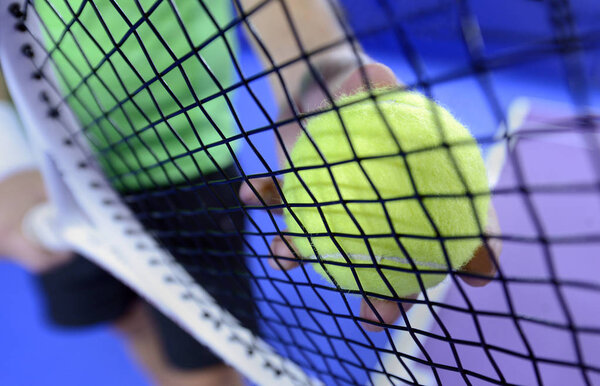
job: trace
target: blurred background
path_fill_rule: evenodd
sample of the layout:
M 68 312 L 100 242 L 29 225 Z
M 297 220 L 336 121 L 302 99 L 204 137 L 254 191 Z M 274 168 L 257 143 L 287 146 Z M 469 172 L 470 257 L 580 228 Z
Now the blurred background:
M 576 34 L 583 38 L 574 44 L 568 56 L 553 49 L 553 42 L 564 37 L 557 26 L 552 4 L 561 2 L 526 0 L 456 2 L 447 0 L 396 1 L 390 0 L 366 1 L 360 0 L 343 0 L 343 5 L 350 22 L 368 54 L 391 67 L 402 81 L 411 87 L 421 91 L 427 88 L 434 98 L 447 107 L 471 130 L 486 152 L 512 103 L 521 97 L 546 99 L 562 103 L 569 108 L 577 103 L 600 107 L 600 55 L 599 38 L 600 3 L 596 0 L 574 0 L 570 2 Z M 146 385 L 149 381 L 131 361 L 114 331 L 106 326 L 60 331 L 47 323 L 34 278 L 18 267 L 0 260 L 0 385 Z M 263 126 L 264 120 L 243 91 L 236 96 L 237 107 L 247 128 Z M 255 74 L 261 68 L 242 35 L 239 57 L 245 75 Z M 276 165 L 271 133 L 252 135 L 252 141 L 261 149 L 268 164 Z M 253 90 L 263 98 L 270 115 L 275 116 L 276 110 L 264 78 L 251 84 Z M 247 172 L 262 172 L 264 168 L 246 146 L 242 151 L 242 160 Z M 479 27 L 481 40 L 464 42 L 464 30 Z M 573 69 L 569 66 L 577 66 L 578 77 L 572 77 Z M 561 377 L 559 373 L 554 380 L 559 384 Z M 564 379 L 573 379 L 567 371 Z

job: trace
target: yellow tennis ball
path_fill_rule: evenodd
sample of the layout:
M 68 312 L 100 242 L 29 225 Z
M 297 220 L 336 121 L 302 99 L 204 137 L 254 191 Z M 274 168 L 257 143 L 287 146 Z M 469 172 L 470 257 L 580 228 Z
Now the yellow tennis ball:
M 481 241 L 479 237 L 486 224 L 490 198 L 485 166 L 476 142 L 467 129 L 446 110 L 419 93 L 411 92 L 386 93 L 379 91 L 375 103 L 366 92 L 338 99 L 339 112 L 329 111 L 310 119 L 290 154 L 292 172 L 285 174 L 283 189 L 285 201 L 289 206 L 285 211 L 285 219 L 295 245 L 303 257 L 318 259 L 313 268 L 345 290 L 358 290 L 357 278 L 364 291 L 388 296 L 392 294 L 385 282 L 384 276 L 399 297 L 421 291 L 416 270 L 426 288 L 442 282 L 445 274 L 426 272 L 433 270 L 446 271 L 459 269 L 470 260 Z M 411 270 L 411 259 L 417 269 L 410 272 L 393 270 L 398 267 Z M 450 257 L 451 269 L 447 263 L 445 253 Z

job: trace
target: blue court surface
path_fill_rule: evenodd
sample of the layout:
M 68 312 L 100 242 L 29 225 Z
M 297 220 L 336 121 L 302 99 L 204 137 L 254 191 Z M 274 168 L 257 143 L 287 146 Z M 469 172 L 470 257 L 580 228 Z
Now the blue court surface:
M 423 1 L 421 5 L 384 14 L 379 7 L 361 7 L 359 12 L 348 14 L 369 55 L 391 67 L 404 83 L 422 91 L 425 82 L 433 85 L 429 90 L 432 96 L 451 111 L 473 132 L 486 154 L 512 103 L 522 97 L 550 100 L 572 107 L 573 100 L 566 83 L 564 57 L 558 54 L 530 54 L 541 38 L 552 33 L 543 3 L 512 0 L 503 2 L 486 1 L 471 5 L 478 18 L 486 44 L 483 55 L 492 67 L 476 76 L 472 74 L 473 63 L 461 38 L 458 13 L 448 1 Z M 34 279 L 22 270 L 8 263 L 0 264 L 0 385 L 146 385 L 149 381 L 130 360 L 116 334 L 107 326 L 65 331 L 54 328 L 45 321 Z M 479 317 L 480 330 L 469 314 L 444 310 L 439 315 L 451 331 L 444 332 L 434 325 L 433 333 L 442 337 L 445 333 L 459 340 L 481 342 L 481 334 L 489 345 L 503 347 L 502 354 L 489 355 L 482 347 L 458 346 L 463 368 L 495 379 L 496 367 L 504 374 L 517 373 L 516 378 L 506 381 L 530 384 L 535 382 L 535 371 L 527 359 L 533 354 L 548 353 L 558 361 L 577 362 L 576 353 L 568 336 L 546 325 L 535 324 L 536 318 L 553 320 L 557 324 L 564 323 L 564 314 L 550 285 L 535 287 L 512 283 L 508 289 L 495 283 L 483 289 L 464 288 L 472 304 L 465 304 L 459 288 L 451 287 L 446 302 L 462 309 L 470 307 L 487 312 L 489 318 Z M 586 180 L 586 160 L 580 157 L 579 147 L 561 144 L 545 145 L 524 143 L 516 146 L 517 151 L 524 147 L 532 165 L 530 183 L 559 181 Z M 584 222 L 589 232 L 600 231 L 599 219 L 585 215 L 591 204 L 566 196 L 550 199 L 542 197 L 535 203 L 550 234 L 556 237 L 584 232 L 576 227 Z M 584 247 L 576 245 L 554 251 L 557 274 L 574 281 L 598 282 L 598 245 Z M 540 244 L 529 247 L 510 242 L 505 245 L 502 264 L 508 277 L 548 278 Z M 275 286 L 271 280 L 261 280 L 260 284 L 270 300 L 285 295 L 285 301 L 292 304 L 307 302 L 318 309 L 320 301 L 307 290 L 296 298 L 284 273 L 266 271 L 253 261 L 250 266 L 259 276 L 281 279 Z M 504 197 L 497 200 L 501 225 L 515 233 L 534 235 L 535 231 L 517 197 Z M 600 328 L 585 304 L 600 304 L 599 292 L 580 289 L 565 293 L 572 317 L 577 325 Z M 585 104 L 600 107 L 600 51 L 598 47 L 580 58 L 582 77 L 588 84 Z M 264 127 L 268 124 L 245 90 L 236 95 L 237 110 L 245 128 Z M 546 384 L 582 384 L 575 370 L 541 365 L 539 371 Z M 600 20 L 600 7 L 593 1 L 575 1 L 574 8 L 582 32 L 593 27 L 593 20 Z M 401 21 L 417 55 L 398 43 L 398 31 L 391 30 L 369 33 L 373 24 L 361 20 L 389 20 Z M 271 132 L 253 134 L 249 137 L 272 168 L 277 169 Z M 585 363 L 600 369 L 600 342 L 597 334 L 587 340 L 579 336 Z M 435 361 L 457 367 L 446 341 L 430 340 L 425 345 Z M 354 311 L 358 308 L 359 298 L 326 291 L 318 291 L 335 313 L 348 313 L 340 296 L 345 296 Z M 371 340 L 377 346 L 384 346 L 384 334 L 361 334 L 352 321 L 340 321 L 345 335 Z M 262 100 L 271 116 L 276 116 L 276 110 L 265 79 L 251 84 L 252 89 Z M 261 68 L 245 42 L 241 47 L 240 58 L 245 76 L 257 73 Z M 260 173 L 266 170 L 246 144 L 240 154 L 246 173 Z M 323 345 L 323 350 L 336 350 L 338 356 L 360 355 L 365 361 L 375 360 L 372 352 L 358 348 L 351 352 L 340 343 L 340 347 Z M 360 383 L 368 382 L 356 371 L 331 363 L 332 370 Z M 505 313 L 512 306 L 529 324 L 492 316 Z M 460 384 L 464 381 L 458 373 L 441 371 L 440 377 L 450 384 Z M 500 177 L 500 187 L 516 183 L 510 164 Z M 274 230 L 265 214 L 251 214 L 265 232 Z M 263 312 L 291 313 L 289 308 L 259 304 Z M 258 254 L 266 254 L 265 244 L 258 238 L 249 240 Z M 295 282 L 308 282 L 303 273 L 293 271 L 288 274 Z M 310 281 L 327 284 L 308 267 Z M 519 334 L 523 330 L 532 340 L 524 348 Z M 301 309 L 289 318 L 310 321 Z M 357 9 L 360 0 L 345 0 L 348 9 Z M 560 170 L 566 158 L 573 162 L 570 170 Z M 564 265 L 571 256 L 577 256 L 580 262 Z M 600 385 L 600 376 L 591 379 Z M 580 171 L 573 177 L 572 167 Z M 332 323 L 324 318 L 319 324 Z M 507 290 L 513 303 L 507 302 Z M 277 326 L 269 326 L 276 335 Z M 469 379 L 476 384 L 482 380 Z

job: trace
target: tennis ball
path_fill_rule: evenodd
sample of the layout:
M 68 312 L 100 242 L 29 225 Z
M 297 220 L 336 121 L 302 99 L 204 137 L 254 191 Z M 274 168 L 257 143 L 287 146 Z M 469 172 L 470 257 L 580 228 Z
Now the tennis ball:
M 303 258 L 317 259 L 313 265 L 316 271 L 345 290 L 359 290 L 358 280 L 364 291 L 388 296 L 392 295 L 384 277 L 400 297 L 419 292 L 421 288 L 417 278 L 417 270 L 425 287 L 431 287 L 442 281 L 446 274 L 427 272 L 459 269 L 470 260 L 481 241 L 478 237 L 486 224 L 490 198 L 485 166 L 476 142 L 467 129 L 446 110 L 421 94 L 414 92 L 394 92 L 377 90 L 375 101 L 365 92 L 337 100 L 338 111 L 324 112 L 310 119 L 290 154 L 292 172 L 284 176 L 283 193 L 287 206 L 284 216 L 293 241 Z M 451 263 L 451 269 L 447 265 L 446 252 Z M 411 268 L 411 259 L 418 269 Z M 397 268 L 412 270 L 407 272 Z

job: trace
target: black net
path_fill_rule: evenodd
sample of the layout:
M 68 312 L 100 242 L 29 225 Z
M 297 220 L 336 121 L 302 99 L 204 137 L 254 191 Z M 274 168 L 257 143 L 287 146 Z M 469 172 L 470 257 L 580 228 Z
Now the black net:
M 327 384 L 481 384 L 600 383 L 600 291 L 598 254 L 600 235 L 600 169 L 597 134 L 600 75 L 600 6 L 593 1 L 528 1 L 486 2 L 433 0 L 416 2 L 333 0 L 298 2 L 290 0 L 241 1 L 143 0 L 32 0 L 10 6 L 18 30 L 31 35 L 32 46 L 23 46 L 24 56 L 38 55 L 33 76 L 63 96 L 58 100 L 42 93 L 50 115 L 59 122 L 66 106 L 74 112 L 97 160 L 111 182 L 144 225 L 216 299 L 281 353 Z M 381 132 L 362 133 L 368 137 L 384 136 L 387 140 L 368 154 L 361 153 L 337 98 L 352 73 L 358 85 L 377 84 L 379 73 L 369 71 L 370 58 L 391 68 L 400 81 L 382 90 L 371 90 L 341 105 L 368 104 L 381 118 Z M 316 165 L 295 165 L 289 138 L 307 132 L 307 119 L 324 114 L 341 119 L 339 147 L 347 146 L 344 159 L 332 161 L 325 149 L 314 150 L 321 162 Z M 418 105 L 436 129 L 436 141 L 412 148 L 396 135 L 389 115 L 371 103 L 378 98 Z M 487 219 L 487 187 L 474 189 L 458 149 L 475 149 L 469 137 L 447 138 L 447 113 L 430 100 L 445 106 L 471 131 L 487 161 L 492 200 L 500 221 L 500 228 Z M 405 193 L 384 191 L 379 180 L 395 176 L 376 172 L 392 158 L 405 170 Z M 446 232 L 436 201 L 464 209 L 460 222 L 473 222 L 469 232 Z M 447 168 L 458 191 L 430 192 L 420 186 L 419 176 Z M 349 197 L 334 171 L 352 164 L 357 185 L 368 191 Z M 282 180 L 290 174 L 309 198 L 299 203 L 289 202 Z M 479 263 L 453 263 L 454 246 L 467 244 Z M 361 228 L 359 207 L 383 219 L 367 231 Z M 306 177 L 316 167 L 325 173 L 318 176 L 332 187 L 323 194 Z M 387 241 L 403 260 L 382 259 L 376 246 Z M 399 290 L 394 275 L 417 286 L 420 298 Z M 413 211 L 408 226 L 397 227 L 394 209 Z M 418 156 L 437 153 L 444 165 L 428 165 Z M 282 252 L 304 243 L 304 264 L 285 270 L 302 259 L 297 252 Z M 420 245 L 438 257 L 410 255 Z M 321 19 L 335 26 L 333 37 L 319 23 Z M 35 20 L 41 31 L 30 31 L 23 22 Z M 359 273 L 367 271 L 376 285 L 367 284 Z M 319 226 L 301 216 L 310 209 Z M 424 269 L 419 258 L 439 261 Z M 316 131 L 306 145 L 318 146 Z M 497 256 L 499 240 L 503 243 L 503 255 Z M 421 223 L 427 231 L 411 231 Z M 286 236 L 276 247 L 271 240 Z M 445 285 L 431 286 L 447 276 Z M 343 285 L 342 275 L 355 284 Z M 288 226 L 280 211 L 288 211 Z

